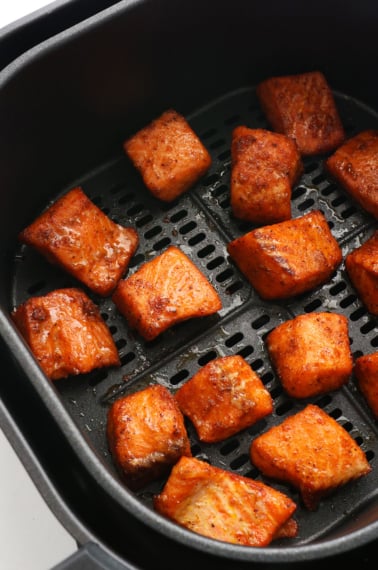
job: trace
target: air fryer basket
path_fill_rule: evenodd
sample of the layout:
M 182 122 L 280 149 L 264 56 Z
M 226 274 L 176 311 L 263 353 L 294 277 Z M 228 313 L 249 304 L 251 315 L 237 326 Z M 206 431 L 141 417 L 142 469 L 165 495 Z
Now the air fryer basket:
M 9 68 L 0 88 L 0 117 L 4 126 L 0 145 L 6 151 L 2 178 L 3 206 L 2 210 L 3 274 L 1 333 L 8 349 L 55 420 L 62 434 L 105 494 L 130 516 L 186 548 L 236 562 L 289 562 L 314 559 L 354 548 L 378 538 L 378 493 L 377 484 L 378 428 L 353 378 L 342 390 L 302 402 L 287 397 L 271 367 L 264 343 L 265 335 L 277 325 L 299 314 L 315 311 L 339 312 L 348 317 L 351 347 L 354 357 L 378 350 L 377 318 L 366 312 L 350 282 L 342 264 L 328 283 L 300 297 L 283 302 L 263 302 L 229 258 L 226 243 L 254 227 L 231 216 L 229 196 L 231 132 L 238 125 L 269 128 L 255 95 L 255 83 L 269 75 L 322 69 L 330 82 L 348 137 L 368 128 L 378 128 L 377 87 L 365 74 L 368 58 L 377 54 L 376 43 L 361 27 L 359 51 L 368 50 L 360 66 L 347 52 L 349 67 L 336 59 L 348 47 L 338 28 L 332 42 L 333 51 L 319 48 L 298 53 L 298 62 L 292 60 L 293 38 L 309 37 L 319 25 L 317 14 L 324 3 L 320 2 L 316 14 L 308 14 L 300 4 L 288 2 L 285 13 L 273 4 L 248 2 L 220 3 L 182 5 L 180 14 L 173 2 L 123 2 L 31 51 L 29 59 Z M 108 406 L 118 397 L 157 382 L 174 392 L 202 366 L 217 356 L 241 354 L 259 375 L 274 399 L 274 413 L 254 426 L 218 444 L 201 444 L 188 421 L 193 455 L 233 472 L 264 481 L 260 473 L 250 464 L 248 450 L 253 437 L 304 407 L 307 402 L 314 402 L 342 424 L 364 450 L 373 469 L 369 475 L 338 490 L 311 513 L 304 509 L 297 491 L 274 481 L 268 483 L 291 496 L 298 504 L 299 537 L 278 541 L 263 549 L 239 547 L 211 540 L 189 532 L 155 514 L 151 497 L 161 489 L 164 479 L 131 494 L 121 481 L 108 450 L 105 432 Z M 223 309 L 215 316 L 183 322 L 148 344 L 130 330 L 109 297 L 104 299 L 89 293 L 98 306 L 117 344 L 122 364 L 120 369 L 103 370 L 50 383 L 41 372 L 9 319 L 10 310 L 31 296 L 78 283 L 29 248 L 17 244 L 16 233 L 61 194 L 78 184 L 113 221 L 137 228 L 141 243 L 130 265 L 128 274 L 172 244 L 178 245 L 206 275 L 222 297 Z M 146 190 L 138 174 L 122 152 L 123 139 L 170 106 L 183 113 L 213 156 L 213 164 L 206 176 L 187 193 L 169 205 L 158 201 Z M 317 208 L 323 212 L 345 255 L 370 237 L 378 224 L 324 173 L 323 156 L 304 158 L 304 173 L 292 193 L 292 213 L 295 218 Z M 353 3 L 330 2 L 324 26 L 327 31 L 339 16 L 348 31 L 355 25 L 356 12 Z M 252 52 L 264 35 L 256 22 L 265 27 L 267 17 L 272 27 L 268 48 L 280 61 L 273 66 L 266 53 Z M 211 47 L 214 66 L 207 79 L 199 56 Z M 369 2 L 360 21 L 369 26 L 378 21 L 378 15 Z M 288 42 L 281 48 L 280 15 L 287 21 Z M 172 28 L 174 22 L 180 22 L 184 38 L 180 40 Z M 36 95 L 28 93 L 27 87 L 35 83 L 44 89 Z M 247 56 L 243 37 L 250 28 L 250 52 Z M 225 29 L 230 29 L 227 49 L 220 47 Z M 215 87 L 213 83 L 220 71 L 219 56 L 225 67 Z M 173 40 L 179 54 L 170 53 L 168 49 Z M 358 85 L 351 77 L 359 68 Z M 185 40 L 197 43 L 190 51 Z M 305 27 L 294 28 L 293 19 Z

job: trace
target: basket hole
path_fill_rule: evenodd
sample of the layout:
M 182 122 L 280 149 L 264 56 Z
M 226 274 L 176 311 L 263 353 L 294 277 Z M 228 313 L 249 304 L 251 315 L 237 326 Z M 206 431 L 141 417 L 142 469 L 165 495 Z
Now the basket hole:
M 228 192 L 228 187 L 225 185 L 223 184 L 214 189 L 213 194 L 213 196 L 217 198 L 226 192 Z
M 211 351 L 209 352 L 198 359 L 198 363 L 200 366 L 204 366 L 205 365 L 217 357 L 217 353 L 215 351 Z
M 234 440 L 229 441 L 220 448 L 220 453 L 223 455 L 227 455 L 231 453 L 236 450 L 239 446 L 239 441 L 236 439 L 232 439 Z
M 198 244 L 206 238 L 205 234 L 203 233 L 199 233 L 189 239 L 188 243 L 190 244 L 188 245 L 194 246 Z
M 235 293 L 243 287 L 243 283 L 240 281 L 236 281 L 229 286 L 227 287 L 226 292 L 227 294 L 231 295 Z
M 218 182 L 219 178 L 218 174 L 215 173 L 205 178 L 204 183 L 207 186 L 211 186 L 217 182 Z
M 144 238 L 147 239 L 151 239 L 157 236 L 162 231 L 162 227 L 160 226 L 155 226 L 149 230 L 146 233 L 145 231 Z
M 253 353 L 254 351 L 253 347 L 250 344 L 242 349 L 237 353 L 245 359 Z
M 363 317 L 366 313 L 366 309 L 363 307 L 361 307 L 355 311 L 352 314 L 351 312 L 350 318 L 352 321 L 356 321 Z
M 352 206 L 342 212 L 341 215 L 344 219 L 347 219 L 356 213 L 357 209 Z
M 307 312 L 311 312 L 315 310 L 321 306 L 321 302 L 319 299 L 315 299 L 310 303 L 305 306 L 304 309 Z
M 270 317 L 267 315 L 263 315 L 251 323 L 253 324 L 251 325 L 254 330 L 258 330 L 259 329 L 265 325 L 270 321 Z
M 117 340 L 115 344 L 116 344 L 117 349 L 120 350 L 125 347 L 127 343 L 125 339 L 121 338 L 122 339 Z
M 227 268 L 227 269 L 223 271 L 219 274 L 216 277 L 217 282 L 222 283 L 233 276 L 233 271 L 231 268 Z
M 207 264 L 207 268 L 210 270 L 212 270 L 218 267 L 224 263 L 224 258 L 220 256 L 218 256 L 212 260 Z
M 144 207 L 142 204 L 136 204 L 127 210 L 127 215 L 132 216 L 134 216 L 143 211 Z
M 249 460 L 249 458 L 247 454 L 242 454 L 239 456 L 231 462 L 230 461 L 230 465 L 231 469 L 236 470 L 240 468 L 246 464 Z
M 347 308 L 349 306 L 353 303 L 354 303 L 357 298 L 356 295 L 352 294 L 350 295 L 349 295 L 340 302 L 340 306 L 343 308 Z
M 306 188 L 302 186 L 298 186 L 292 193 L 292 199 L 294 200 L 300 197 L 306 193 Z
M 172 223 L 176 223 L 186 217 L 188 214 L 187 210 L 180 210 L 172 215 L 170 218 L 170 220 Z
M 331 184 L 322 189 L 321 194 L 325 196 L 328 196 L 337 190 L 337 187 L 333 184 Z
M 368 333 L 375 328 L 376 324 L 372 321 L 369 321 L 363 325 L 360 329 L 361 333 L 366 334 Z
M 201 249 L 197 254 L 199 258 L 203 258 L 208 256 L 209 255 L 214 252 L 215 248 L 215 246 L 213 245 L 207 245 L 207 246 Z
M 171 244 L 171 240 L 167 237 L 164 237 L 153 245 L 153 249 L 156 251 L 159 251 Z
M 182 235 L 185 235 L 193 230 L 197 227 L 197 224 L 193 221 L 191 221 L 189 222 L 180 228 L 180 230 L 179 230 Z
M 297 206 L 299 211 L 304 211 L 312 207 L 314 203 L 314 200 L 311 198 L 309 198 Z
M 231 337 L 225 341 L 225 345 L 230 348 L 239 342 L 244 338 L 244 335 L 242 333 L 238 332 L 239 333 L 236 333 Z
M 140 228 L 141 227 L 145 226 L 145 225 L 153 220 L 153 216 L 150 214 L 148 214 L 136 221 L 136 226 Z
M 128 353 L 121 357 L 121 366 L 124 366 L 128 364 L 134 360 L 136 356 L 135 353 L 131 352 L 128 352 Z
M 263 365 L 264 364 L 262 359 L 257 359 L 252 363 L 251 367 L 255 372 L 259 370 Z
M 188 370 L 184 369 L 181 370 L 173 376 L 171 377 L 170 382 L 173 385 L 177 385 L 187 378 L 189 375 L 189 374 Z
M 292 410 L 294 405 L 293 402 L 292 402 L 288 400 L 289 401 L 287 401 L 280 405 L 276 408 L 276 413 L 278 416 L 282 416 L 286 414 Z
M 340 282 L 330 288 L 330 291 L 331 295 L 335 296 L 346 288 L 346 286 L 345 282 Z

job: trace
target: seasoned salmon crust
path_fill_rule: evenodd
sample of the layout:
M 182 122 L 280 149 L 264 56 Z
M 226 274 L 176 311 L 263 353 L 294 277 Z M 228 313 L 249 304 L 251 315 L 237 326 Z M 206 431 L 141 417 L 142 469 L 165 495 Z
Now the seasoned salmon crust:
M 166 330 L 174 325 L 190 318 L 207 316 L 216 313 L 222 306 L 221 300 L 215 289 L 205 276 L 190 259 L 177 246 L 169 246 L 164 252 L 153 259 L 145 263 L 134 273 L 129 277 L 120 281 L 112 297 L 119 310 L 126 318 L 131 328 L 135 330 L 148 341 L 152 340 Z
M 55 290 L 43 296 L 35 297 L 29 299 L 14 309 L 11 315 L 13 320 L 24 337 L 44 372 L 52 381 L 69 376 L 87 373 L 97 368 L 120 365 L 120 360 L 117 349 L 109 329 L 101 316 L 98 308 L 84 292 L 76 288 L 68 288 Z
M 372 469 L 363 451 L 342 425 L 316 405 L 309 404 L 302 410 L 287 418 L 280 424 L 269 429 L 264 433 L 253 440 L 250 449 L 251 462 L 268 477 L 287 482 L 299 489 L 305 506 L 312 511 L 316 510 L 321 499 L 343 485 L 370 473 Z
M 124 227 L 114 222 L 99 209 L 85 194 L 81 188 L 77 187 L 71 190 L 60 198 L 18 235 L 20 241 L 34 248 L 51 262 L 58 265 L 94 292 L 102 296 L 111 294 L 119 280 L 123 276 L 138 245 L 139 239 L 136 230 L 131 227 Z
M 292 518 L 297 506 L 289 497 L 265 484 L 213 466 L 196 458 L 182 457 L 173 468 L 169 477 L 161 493 L 154 498 L 154 507 L 161 514 L 192 531 L 217 540 L 245 546 L 263 547 L 268 545 L 276 538 L 294 538 L 298 532 L 297 522 Z

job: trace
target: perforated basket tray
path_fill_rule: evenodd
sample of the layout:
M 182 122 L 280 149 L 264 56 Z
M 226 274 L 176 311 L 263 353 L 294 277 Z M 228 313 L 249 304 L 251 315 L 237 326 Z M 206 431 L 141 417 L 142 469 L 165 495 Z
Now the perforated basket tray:
M 169 330 L 149 344 L 132 332 L 109 298 L 103 299 L 89 293 L 97 304 L 116 342 L 122 361 L 121 369 L 100 370 L 85 376 L 68 378 L 54 383 L 56 395 L 81 433 L 83 442 L 94 458 L 88 467 L 101 474 L 107 491 L 144 523 L 158 527 L 164 534 L 200 550 L 207 550 L 239 560 L 296 560 L 303 553 L 304 559 L 327 553 L 326 545 L 366 526 L 366 519 L 371 527 L 371 537 L 378 534 L 378 489 L 377 484 L 378 428 L 352 377 L 346 387 L 318 398 L 301 401 L 292 400 L 284 392 L 271 366 L 264 343 L 265 335 L 279 324 L 299 314 L 314 311 L 329 311 L 345 314 L 349 320 L 351 349 L 355 357 L 378 349 L 377 319 L 367 312 L 353 289 L 342 264 L 329 282 L 307 294 L 284 302 L 263 302 L 229 258 L 226 248 L 228 242 L 254 227 L 235 219 L 230 210 L 229 193 L 231 132 L 236 125 L 269 128 L 257 101 L 254 88 L 245 88 L 230 93 L 188 116 L 189 122 L 212 154 L 213 164 L 206 177 L 173 204 L 163 204 L 152 197 L 122 151 L 111 161 L 84 175 L 63 191 L 80 183 L 89 197 L 115 222 L 136 227 L 140 237 L 140 246 L 129 267 L 129 275 L 144 262 L 159 254 L 170 244 L 177 244 L 204 273 L 220 294 L 224 306 L 218 314 L 208 318 L 190 320 Z M 134 494 L 129 492 L 120 479 L 108 450 L 105 431 L 108 407 L 114 399 L 153 383 L 161 383 L 173 392 L 215 356 L 241 354 L 262 379 L 274 399 L 274 412 L 256 425 L 218 444 L 200 444 L 191 423 L 187 422 L 194 456 L 236 473 L 257 479 L 263 478 L 249 461 L 249 449 L 252 438 L 302 408 L 309 400 L 320 406 L 346 429 L 366 453 L 373 469 L 371 474 L 342 488 L 323 501 L 316 512 L 308 512 L 303 507 L 298 493 L 289 486 L 268 482 L 292 497 L 298 504 L 299 537 L 295 539 L 276 541 L 268 548 L 259 550 L 222 544 L 188 532 L 153 513 L 151 498 L 162 488 L 163 479 Z M 317 208 L 323 212 L 345 255 L 366 240 L 376 228 L 376 222 L 348 197 L 346 193 L 329 179 L 323 169 L 323 156 L 304 158 L 305 171 L 292 194 L 292 216 L 297 217 Z M 31 296 L 44 294 L 57 287 L 80 285 L 26 246 L 16 246 L 11 305 L 16 306 Z M 334 93 L 348 137 L 366 128 L 378 128 L 378 116 L 373 110 L 346 95 Z M 347 540 L 340 543 L 339 551 L 349 548 Z M 32 220 L 39 212 L 30 213 Z M 51 195 L 53 202 L 59 195 Z

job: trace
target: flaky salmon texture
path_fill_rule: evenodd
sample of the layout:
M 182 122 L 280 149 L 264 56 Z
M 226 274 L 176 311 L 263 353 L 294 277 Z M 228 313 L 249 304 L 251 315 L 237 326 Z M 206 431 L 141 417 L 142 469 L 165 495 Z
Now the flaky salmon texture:
M 169 246 L 164 252 L 144 264 L 131 276 L 120 281 L 111 298 L 119 310 L 125 317 L 130 327 L 135 330 L 148 341 L 152 340 L 172 326 L 188 319 L 209 316 L 221 309 L 222 303 L 218 293 L 205 276 L 182 250 L 175 246 Z
M 161 514 L 192 531 L 214 539 L 244 546 L 264 547 L 270 544 L 275 538 L 294 538 L 298 533 L 297 523 L 292 516 L 296 509 L 296 504 L 284 494 L 260 482 L 227 471 L 195 458 L 182 457 L 173 468 L 161 493 L 154 498 L 154 507 Z
M 372 469 L 363 451 L 356 442 L 342 426 L 318 406 L 309 404 L 301 411 L 289 417 L 279 425 L 273 427 L 252 441 L 250 452 L 251 461 L 263 474 L 274 479 L 290 483 L 300 491 L 305 507 L 312 511 L 316 510 L 321 499 L 345 484 L 368 474 Z

